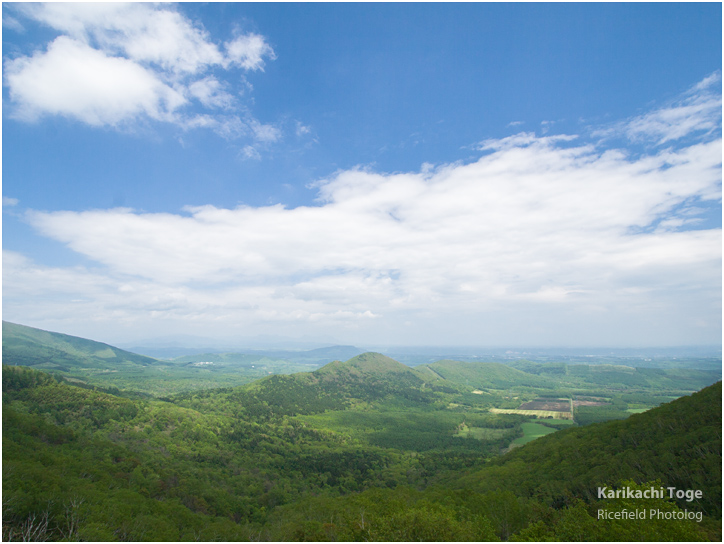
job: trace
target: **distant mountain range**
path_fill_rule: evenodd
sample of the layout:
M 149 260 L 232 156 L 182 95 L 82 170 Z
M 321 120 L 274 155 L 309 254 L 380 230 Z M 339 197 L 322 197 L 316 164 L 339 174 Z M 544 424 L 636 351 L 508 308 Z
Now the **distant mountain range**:
M 172 360 L 177 363 L 183 362 L 212 361 L 251 360 L 264 358 L 273 359 L 280 359 L 301 364 L 322 364 L 337 359 L 349 359 L 364 352 L 360 349 L 353 346 L 331 346 L 329 347 L 300 351 L 274 350 L 246 350 L 242 352 L 223 352 L 209 351 L 178 357 Z
M 558 362 L 536 362 L 520 359 L 497 362 L 467 361 L 444 359 L 411 367 L 383 354 L 364 354 L 360 348 L 353 346 L 333 346 L 301 351 L 273 350 L 249 350 L 245 352 L 209 352 L 184 356 L 171 360 L 157 359 L 123 350 L 106 344 L 59 333 L 45 331 L 3 321 L 3 364 L 21 365 L 72 376 L 84 380 L 102 380 L 103 384 L 143 390 L 143 377 L 153 377 L 160 383 L 177 376 L 180 368 L 186 368 L 185 380 L 198 382 L 198 388 L 245 383 L 269 374 L 287 374 L 321 367 L 319 376 L 331 375 L 332 371 L 345 373 L 351 377 L 368 376 L 379 372 L 369 372 L 370 365 L 390 373 L 412 377 L 419 382 L 459 387 L 505 389 L 512 387 L 526 387 L 551 390 L 563 387 L 591 387 L 618 384 L 628 387 L 656 388 L 660 390 L 689 391 L 697 390 L 721 378 L 721 359 L 708 360 L 709 368 L 700 359 L 680 361 L 681 367 L 647 368 L 637 360 L 615 360 L 618 364 L 599 362 L 595 365 Z M 210 372 L 216 376 L 215 380 L 201 380 Z M 145 390 L 151 393 L 158 388 Z
M 348 345 L 319 346 L 320 341 L 284 339 L 280 337 L 248 339 L 248 346 L 242 348 L 243 340 L 219 342 L 209 338 L 178 335 L 164 338 L 150 339 L 144 342 L 123 344 L 123 351 L 146 356 L 154 359 L 186 361 L 210 360 L 211 355 L 237 353 L 304 364 L 324 364 L 334 359 L 345 360 L 368 351 L 380 352 L 411 367 L 448 359 L 466 362 L 496 362 L 514 366 L 517 361 L 550 362 L 591 365 L 602 364 L 615 364 L 641 368 L 688 368 L 704 370 L 721 370 L 722 346 L 698 346 L 631 348 L 589 347 L 525 348 L 450 346 L 368 346 L 364 348 Z M 254 346 L 259 344 L 276 345 L 274 349 L 263 349 Z M 13 326 L 28 329 L 33 328 L 12 324 Z

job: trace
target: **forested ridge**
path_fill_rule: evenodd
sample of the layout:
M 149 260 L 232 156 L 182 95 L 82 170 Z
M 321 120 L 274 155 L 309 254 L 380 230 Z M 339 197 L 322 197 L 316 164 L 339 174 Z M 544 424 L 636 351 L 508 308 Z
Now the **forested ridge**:
M 267 377 L 245 385 L 174 393 L 159 398 L 75 381 L 22 366 L 3 365 L 3 540 L 181 541 L 190 540 L 393 540 L 476 541 L 499 540 L 721 540 L 721 382 L 624 420 L 577 426 L 571 421 L 538 419 L 538 423 L 560 430 L 513 449 L 512 441 L 523 434 L 524 415 L 488 412 L 489 407 L 532 399 L 547 389 L 475 390 L 486 365 L 434 364 L 438 374 L 410 368 L 380 354 L 366 353 L 344 362 L 335 361 L 315 371 Z M 657 499 L 641 502 L 598 498 L 596 487 L 645 487 L 651 485 L 703 490 L 702 498 L 695 501 Z M 597 520 L 598 509 L 644 508 L 670 512 L 696 511 L 704 514 L 703 520 Z M 631 389 L 611 400 L 620 408 L 659 404 L 666 398 L 649 390 Z M 494 364 L 489 381 L 507 380 L 516 373 Z

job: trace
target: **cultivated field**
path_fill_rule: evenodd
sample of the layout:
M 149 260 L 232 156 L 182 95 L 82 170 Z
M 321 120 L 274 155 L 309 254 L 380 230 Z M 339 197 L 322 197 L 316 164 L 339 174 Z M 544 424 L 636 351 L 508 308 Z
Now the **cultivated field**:
M 545 399 L 539 398 L 532 401 L 522 404 L 519 408 L 523 410 L 547 411 L 566 412 L 571 411 L 570 399 Z
M 612 403 L 604 401 L 582 400 L 574 400 L 573 403 L 574 407 L 577 408 L 581 406 L 600 406 L 609 405 Z
M 490 413 L 507 414 L 516 414 L 539 418 L 567 419 L 574 420 L 572 412 L 566 411 L 567 412 L 551 410 L 535 410 L 513 409 L 506 409 L 490 408 Z

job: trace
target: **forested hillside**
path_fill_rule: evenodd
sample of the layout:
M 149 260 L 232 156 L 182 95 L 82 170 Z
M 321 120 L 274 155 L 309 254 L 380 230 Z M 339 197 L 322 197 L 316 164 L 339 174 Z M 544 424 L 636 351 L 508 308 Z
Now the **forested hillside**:
M 342 383 L 341 377 L 367 367 L 395 372 L 398 368 L 373 355 L 317 374 L 272 377 L 245 387 L 177 398 L 170 401 L 132 400 L 61 383 L 45 374 L 20 367 L 3 367 L 3 529 L 5 539 L 164 540 L 216 539 L 325 540 L 427 540 L 568 539 L 573 526 L 586 529 L 577 536 L 592 540 L 637 540 L 645 537 L 666 540 L 716 539 L 721 500 L 721 482 L 717 479 L 721 462 L 721 384 L 623 421 L 561 431 L 517 449 L 491 463 L 484 460 L 496 454 L 484 445 L 497 442 L 516 425 L 516 417 L 431 410 L 426 398 L 400 401 L 391 389 L 356 388 L 356 382 Z M 706 514 L 702 522 L 669 520 L 638 527 L 631 521 L 596 521 L 594 511 L 602 505 L 591 489 L 600 485 L 619 486 L 627 477 L 639 484 L 658 479 L 665 485 L 704 490 L 704 499 L 694 504 L 660 500 L 655 505 L 665 511 L 698 510 Z M 444 429 L 467 422 L 490 430 L 489 441 L 447 435 Z M 311 403 L 313 387 L 329 383 L 343 385 L 360 396 L 318 395 L 322 406 Z M 355 411 L 347 408 L 361 401 L 368 407 L 381 398 L 387 409 Z M 451 437 L 420 447 L 409 440 L 417 432 L 419 437 Z

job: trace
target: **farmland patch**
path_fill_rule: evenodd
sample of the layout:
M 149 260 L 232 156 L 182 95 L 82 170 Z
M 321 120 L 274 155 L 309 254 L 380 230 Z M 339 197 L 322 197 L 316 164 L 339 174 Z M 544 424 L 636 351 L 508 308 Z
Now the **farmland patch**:
M 603 401 L 585 400 L 574 400 L 573 403 L 575 409 L 581 406 L 600 406 L 609 405 L 612 403 Z
M 508 409 L 489 408 L 491 413 L 504 414 L 516 414 L 539 418 L 566 419 L 573 420 L 573 415 L 570 411 L 562 412 L 564 411 L 541 410 Z
M 533 401 L 527 402 L 521 405 L 518 409 L 525 410 L 548 411 L 561 412 L 570 412 L 570 399 L 548 399 L 538 398 Z

